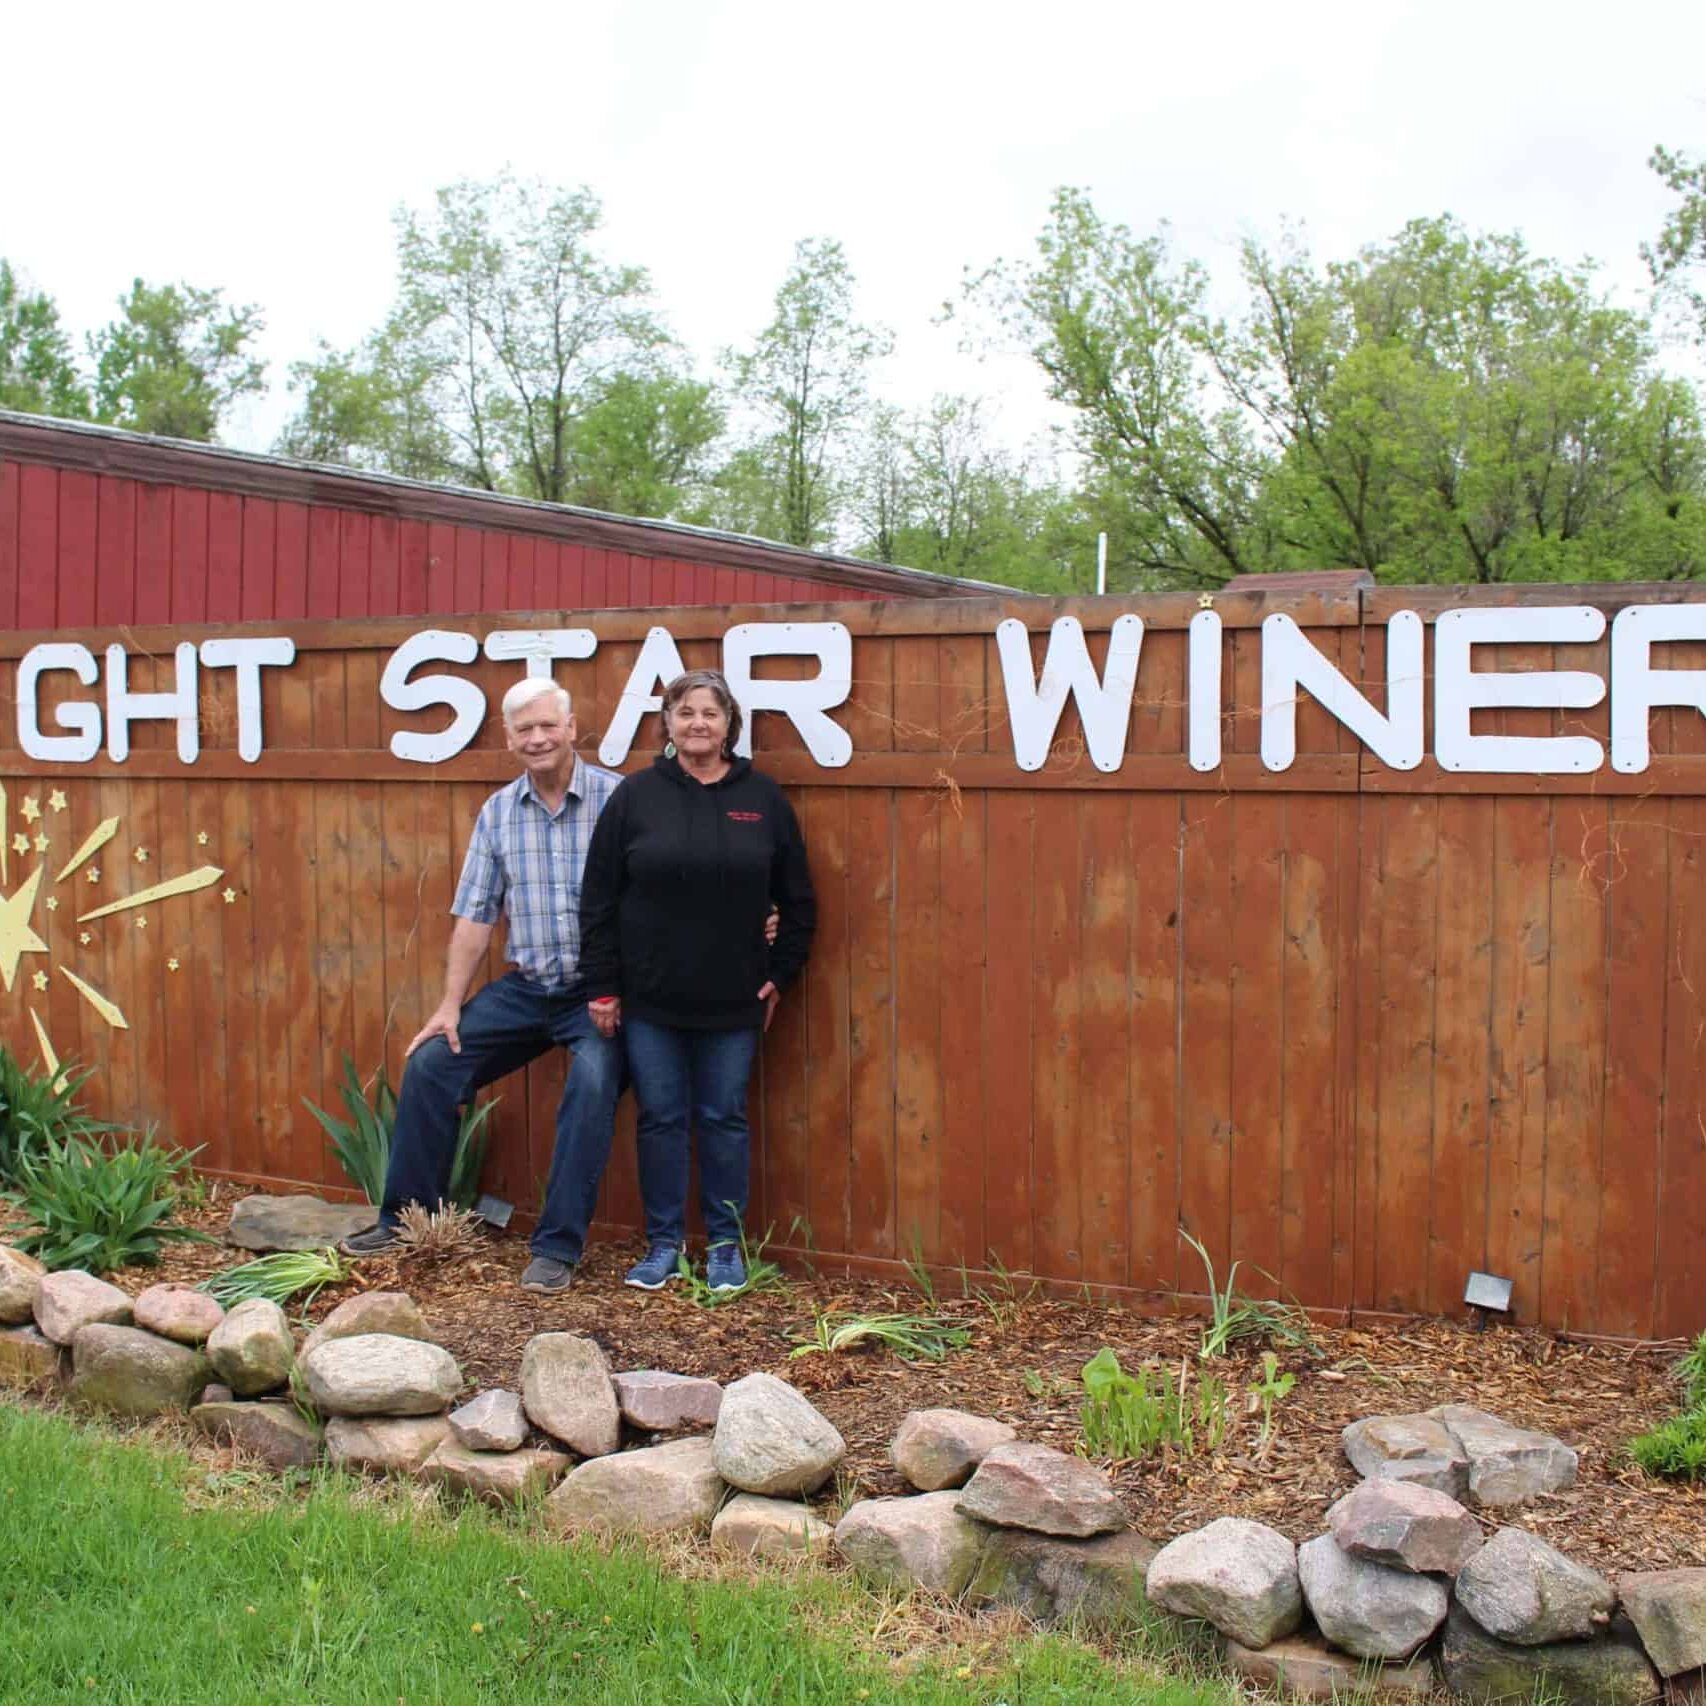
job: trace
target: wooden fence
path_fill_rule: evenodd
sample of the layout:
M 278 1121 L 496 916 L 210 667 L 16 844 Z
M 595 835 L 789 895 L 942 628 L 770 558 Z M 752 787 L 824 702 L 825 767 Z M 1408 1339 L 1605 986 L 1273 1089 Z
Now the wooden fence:
M 836 619 L 854 633 L 850 765 L 820 770 L 779 715 L 757 718 L 758 761 L 788 784 L 809 842 L 823 913 L 812 965 L 768 1037 L 756 1090 L 753 1224 L 823 1261 L 991 1265 L 1155 1298 L 1204 1289 L 1180 1227 L 1322 1310 L 1453 1311 L 1472 1267 L 1513 1277 L 1518 1318 L 1622 1336 L 1699 1330 L 1706 1203 L 1706 911 L 1697 902 L 1706 818 L 1706 719 L 1690 709 L 1655 714 L 1653 768 L 1643 776 L 1493 777 L 1386 769 L 1312 699 L 1299 703 L 1296 763 L 1273 774 L 1259 758 L 1261 618 L 1282 609 L 1382 705 L 1386 616 L 1480 602 L 1621 605 L 1677 599 L 1671 588 L 1222 593 L 1224 762 L 1203 774 L 1186 763 L 1186 631 L 1196 598 L 790 606 L 788 620 Z M 481 798 L 513 773 L 494 716 L 470 750 L 436 768 L 393 758 L 390 733 L 424 721 L 386 709 L 377 690 L 384 659 L 420 622 L 266 623 L 297 642 L 295 666 L 265 672 L 266 751 L 253 765 L 238 759 L 230 669 L 204 672 L 202 758 L 182 766 L 168 724 L 139 725 L 128 761 L 49 765 L 3 750 L 12 892 L 37 864 L 44 868 L 30 920 L 45 949 L 23 955 L 3 1012 L 9 1045 L 34 1056 L 38 1022 L 60 1053 L 94 1065 L 98 1106 L 203 1148 L 202 1166 L 246 1179 L 345 1184 L 303 1097 L 332 1105 L 342 1056 L 399 1074 L 401 1048 L 437 997 L 460 853 Z M 1147 622 L 1125 763 L 1105 774 L 1083 757 L 1070 705 L 1044 770 L 1015 766 L 993 630 L 1004 615 L 1029 623 L 1036 656 L 1062 611 L 1081 619 L 1099 666 L 1112 619 L 1135 609 Z M 591 756 L 648 627 L 669 627 L 689 667 L 718 661 L 723 630 L 776 608 L 703 608 L 583 615 L 601 638 L 595 658 L 559 665 Z M 546 1172 L 564 1061 L 556 1057 L 503 1086 L 487 1187 L 530 1207 Z M 44 637 L 128 647 L 132 689 L 164 688 L 179 629 L 93 630 L 0 639 L 0 690 L 10 700 L 17 658 Z M 1605 646 L 1499 648 L 1499 669 L 1607 669 Z M 211 886 L 89 921 L 99 905 L 211 863 L 223 873 Z M 603 1211 L 611 1228 L 639 1222 L 626 1111 Z M 1511 733 L 1557 733 L 1564 713 L 1508 710 L 1484 718 Z M 54 878 L 89 831 L 117 817 L 112 841 L 62 882 Z M 496 698 L 517 667 L 483 662 L 465 670 Z M 1670 667 L 1706 667 L 1706 646 L 1676 646 Z M 126 1016 L 116 1030 L 62 967 Z M 1605 739 L 1605 706 L 1569 722 Z M 474 634 L 521 620 L 447 621 Z

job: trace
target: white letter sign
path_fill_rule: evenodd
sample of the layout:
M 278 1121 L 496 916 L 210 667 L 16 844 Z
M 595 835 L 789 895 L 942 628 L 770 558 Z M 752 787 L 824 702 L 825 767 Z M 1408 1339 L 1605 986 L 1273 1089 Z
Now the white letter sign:
M 752 754 L 752 714 L 759 710 L 781 712 L 790 719 L 815 761 L 822 767 L 845 767 L 852 754 L 851 736 L 825 714 L 831 708 L 845 703 L 851 692 L 852 646 L 850 630 L 838 622 L 816 623 L 747 623 L 728 629 L 723 642 L 724 672 L 733 694 L 747 716 L 736 751 L 745 758 Z M 819 674 L 804 681 L 753 677 L 752 662 L 760 656 L 815 656 L 819 662 Z
M 1617 613 L 1611 628 L 1611 749 L 1613 769 L 1627 773 L 1643 773 L 1650 763 L 1650 712 L 1656 706 L 1687 706 L 1706 714 L 1706 671 L 1652 669 L 1651 648 L 1655 643 L 1706 640 L 1706 608 L 1695 606 L 1634 606 Z
M 192 764 L 199 755 L 199 721 L 197 695 L 197 647 L 185 641 L 175 648 L 175 690 L 152 693 L 132 692 L 128 686 L 128 660 L 123 647 L 114 643 L 106 648 L 107 728 L 107 753 L 113 761 L 122 762 L 130 755 L 129 726 L 132 721 L 158 719 L 176 721 L 179 761 Z
M 644 715 L 660 710 L 662 699 L 660 688 L 683 672 L 684 667 L 674 640 L 666 629 L 655 627 L 649 629 L 599 748 L 600 762 L 613 767 L 625 761 Z
M 238 750 L 243 762 L 257 762 L 264 744 L 260 671 L 264 666 L 287 667 L 295 660 L 295 643 L 287 637 L 223 638 L 204 641 L 200 648 L 201 662 L 209 668 L 230 667 L 236 669 Z
M 1033 678 L 1028 629 L 1024 623 L 1009 617 L 997 625 L 996 638 L 1004 679 L 1015 755 L 1021 770 L 1038 770 L 1046 762 L 1068 695 L 1076 700 L 1087 746 L 1094 765 L 1102 771 L 1117 771 L 1123 759 L 1144 630 L 1142 618 L 1123 614 L 1112 623 L 1104 678 L 1097 678 L 1079 621 L 1067 616 L 1053 622 L 1039 680 Z
M 98 667 L 90 651 L 80 643 L 41 643 L 31 648 L 20 661 L 16 686 L 18 745 L 29 758 L 44 762 L 86 762 L 96 756 L 101 744 L 101 716 L 98 707 L 82 701 L 56 706 L 53 717 L 60 727 L 76 732 L 62 736 L 44 736 L 39 727 L 37 682 L 40 675 L 53 670 L 70 670 L 85 687 L 98 680 Z
M 1402 770 L 1416 767 L 1423 757 L 1423 626 L 1415 612 L 1398 611 L 1387 621 L 1387 714 L 1382 716 L 1362 693 L 1311 642 L 1290 616 L 1278 612 L 1265 617 L 1262 627 L 1261 757 L 1265 767 L 1276 772 L 1290 767 L 1296 752 L 1296 705 L 1298 690 L 1305 689 L 1337 720 L 1346 726 L 1388 766 Z
M 434 733 L 399 731 L 392 735 L 390 749 L 398 758 L 426 763 L 444 762 L 463 750 L 478 732 L 486 714 L 486 696 L 472 681 L 444 674 L 426 676 L 411 682 L 408 678 L 415 666 L 429 661 L 474 662 L 480 649 L 473 635 L 464 632 L 427 630 L 414 635 L 399 645 L 386 664 L 379 683 L 382 701 L 395 710 L 418 711 L 436 704 L 449 705 L 455 713 L 450 725 Z

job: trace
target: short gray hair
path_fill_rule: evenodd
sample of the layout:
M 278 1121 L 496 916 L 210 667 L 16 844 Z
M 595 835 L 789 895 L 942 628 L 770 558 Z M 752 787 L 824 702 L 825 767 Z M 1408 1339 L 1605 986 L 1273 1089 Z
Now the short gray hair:
M 550 678 L 529 676 L 513 684 L 505 693 L 501 703 L 502 714 L 507 724 L 527 705 L 547 694 L 557 694 L 560 698 L 562 711 L 565 718 L 573 715 L 572 698 L 568 691 Z

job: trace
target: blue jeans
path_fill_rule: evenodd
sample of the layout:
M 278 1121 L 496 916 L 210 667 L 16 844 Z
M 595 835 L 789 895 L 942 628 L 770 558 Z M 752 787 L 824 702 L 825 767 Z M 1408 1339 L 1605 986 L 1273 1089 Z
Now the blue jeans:
M 746 1109 L 748 1086 L 761 1035 L 759 1028 L 731 1031 L 686 1029 L 625 1018 L 622 1031 L 638 1103 L 638 1170 L 650 1243 L 682 1245 L 689 1176 L 689 1126 L 698 1132 L 701 1209 L 710 1244 L 740 1241 L 748 1193 L 750 1141 Z
M 459 1110 L 482 1087 L 514 1071 L 557 1046 L 569 1046 L 573 1059 L 557 1115 L 557 1133 L 542 1211 L 530 1245 L 532 1252 L 573 1264 L 580 1259 L 611 1147 L 616 1105 L 627 1081 L 621 1043 L 601 1037 L 591 1023 L 583 990 L 553 991 L 512 972 L 482 988 L 462 1009 L 459 1024 L 460 1053 L 453 1053 L 443 1036 L 430 1039 L 410 1057 L 403 1077 L 380 1218 L 381 1224 L 394 1227 L 403 1206 L 412 1201 L 435 1207 L 447 1191 L 459 1125 Z

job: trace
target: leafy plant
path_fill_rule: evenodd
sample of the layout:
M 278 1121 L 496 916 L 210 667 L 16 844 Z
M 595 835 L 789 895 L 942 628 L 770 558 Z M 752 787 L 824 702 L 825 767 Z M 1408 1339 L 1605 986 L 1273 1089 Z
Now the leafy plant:
M 1289 1395 L 1295 1384 L 1295 1378 L 1290 1372 L 1278 1373 L 1278 1359 L 1274 1352 L 1269 1350 L 1262 1353 L 1262 1379 L 1251 1387 L 1251 1391 L 1260 1404 L 1262 1420 L 1257 1449 L 1259 1455 L 1265 1455 L 1270 1447 L 1277 1425 L 1274 1418 L 1275 1406 Z
M 1104 1347 L 1083 1367 L 1082 1376 L 1086 1397 L 1081 1410 L 1081 1453 L 1092 1456 L 1139 1460 L 1158 1448 L 1178 1450 L 1184 1457 L 1217 1450 L 1225 1438 L 1228 1388 L 1212 1374 L 1202 1370 L 1196 1375 L 1194 1396 L 1189 1362 L 1181 1362 L 1176 1384 L 1170 1368 L 1140 1369 L 1134 1374 L 1124 1371 L 1111 1347 Z
M 1294 1302 L 1262 1301 L 1239 1295 L 1234 1286 L 1241 1261 L 1232 1262 L 1223 1290 L 1217 1286 L 1214 1265 L 1204 1245 L 1181 1226 L 1178 1235 L 1192 1247 L 1204 1266 L 1211 1309 L 1210 1325 L 1204 1330 L 1199 1356 L 1205 1361 L 1224 1356 L 1233 1343 L 1249 1338 L 1268 1338 L 1317 1356 L 1321 1354 L 1303 1309 Z M 1270 1281 L 1274 1277 L 1259 1269 Z
M 773 1225 L 756 1241 L 749 1240 L 743 1228 L 740 1237 L 740 1247 L 747 1278 L 737 1290 L 715 1291 L 693 1267 L 684 1249 L 677 1254 L 677 1273 L 683 1283 L 682 1292 L 688 1301 L 701 1308 L 716 1308 L 755 1293 L 786 1290 L 787 1282 L 779 1266 L 764 1255 L 773 1235 Z
M 1628 1448 L 1631 1457 L 1647 1474 L 1677 1479 L 1706 1480 L 1706 1407 L 1696 1407 L 1631 1440 Z
M 49 1141 L 39 1154 L 24 1153 L 19 1160 L 19 1188 L 8 1197 L 37 1227 L 14 1242 L 50 1269 L 83 1268 L 100 1274 L 134 1262 L 155 1263 L 166 1241 L 215 1242 L 199 1231 L 166 1223 L 175 1206 L 175 1182 L 188 1168 L 194 1153 L 158 1145 L 151 1130 L 108 1148 L 80 1132 Z
M 94 1137 L 117 1129 L 84 1113 L 77 1105 L 77 1095 L 93 1071 L 64 1065 L 56 1073 L 35 1075 L 6 1048 L 0 1044 L 0 1183 L 19 1183 L 21 1161 L 27 1156 L 40 1156 L 53 1144 L 75 1136 Z
M 968 1329 L 930 1315 L 890 1313 L 861 1316 L 843 1313 L 814 1311 L 813 1336 L 795 1345 L 789 1354 L 792 1359 L 815 1353 L 836 1354 L 870 1342 L 884 1345 L 905 1360 L 942 1361 L 949 1350 L 963 1349 L 971 1340 Z
M 301 1294 L 304 1310 L 322 1288 L 348 1280 L 351 1271 L 334 1248 L 329 1246 L 316 1250 L 274 1252 L 214 1274 L 197 1287 L 228 1309 L 241 1302 L 261 1297 L 281 1305 Z
M 375 1207 L 382 1202 L 397 1111 L 397 1098 L 382 1064 L 374 1075 L 371 1101 L 347 1051 L 342 1057 L 345 1078 L 338 1091 L 349 1118 L 341 1121 L 304 1096 L 304 1104 L 324 1128 L 346 1173 Z M 447 1194 L 448 1200 L 459 1208 L 470 1209 L 477 1198 L 488 1136 L 486 1126 L 498 1099 L 462 1108 Z
M 1676 1365 L 1676 1372 L 1684 1383 L 1686 1392 L 1686 1407 L 1690 1410 L 1706 1409 L 1706 1330 L 1696 1338 L 1690 1350 Z
M 933 1310 L 937 1303 L 936 1287 L 924 1259 L 920 1229 L 914 1224 L 911 1233 L 911 1253 L 903 1260 L 903 1265 L 913 1285 Z

